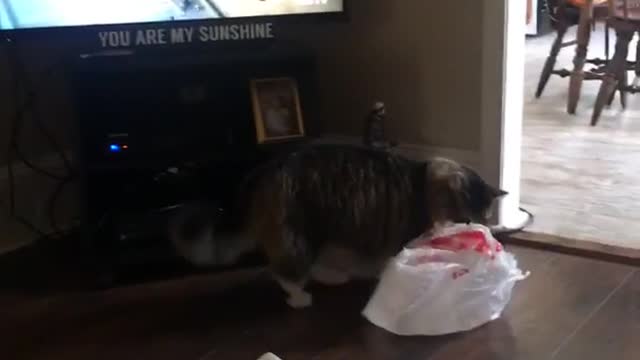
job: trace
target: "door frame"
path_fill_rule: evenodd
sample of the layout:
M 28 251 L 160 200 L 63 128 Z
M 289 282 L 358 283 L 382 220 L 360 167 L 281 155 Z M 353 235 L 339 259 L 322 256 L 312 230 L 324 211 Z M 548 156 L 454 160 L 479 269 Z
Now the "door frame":
M 481 157 L 483 174 L 491 184 L 497 185 L 510 193 L 500 202 L 497 218 L 498 226 L 510 228 L 518 227 L 525 223 L 528 217 L 520 208 L 521 153 L 524 100 L 524 79 L 526 16 L 526 0 L 483 0 L 482 51 L 481 67 L 482 75 L 481 93 L 482 105 L 481 123 L 482 127 L 481 138 Z

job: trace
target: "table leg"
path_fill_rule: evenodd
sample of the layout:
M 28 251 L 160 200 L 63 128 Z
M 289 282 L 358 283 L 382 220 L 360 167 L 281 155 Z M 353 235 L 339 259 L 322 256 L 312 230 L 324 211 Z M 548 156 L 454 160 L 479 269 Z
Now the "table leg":
M 573 62 L 573 70 L 570 77 L 567 110 L 569 114 L 575 114 L 581 91 L 582 83 L 584 79 L 584 67 L 586 60 L 591 33 L 591 21 L 593 10 L 593 0 L 587 0 L 581 9 L 579 22 L 577 32 L 577 44 L 576 51 Z

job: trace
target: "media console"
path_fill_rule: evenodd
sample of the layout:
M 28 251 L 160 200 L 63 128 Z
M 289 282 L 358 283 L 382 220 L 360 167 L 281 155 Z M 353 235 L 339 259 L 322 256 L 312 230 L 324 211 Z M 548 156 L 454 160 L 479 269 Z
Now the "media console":
M 110 56 L 84 56 L 70 65 L 69 72 L 76 106 L 77 132 L 76 156 L 79 160 L 83 199 L 84 224 L 98 263 L 108 273 L 130 275 L 131 269 L 140 266 L 146 269 L 154 265 L 170 269 L 171 264 L 195 271 L 176 255 L 166 237 L 166 221 L 176 207 L 183 203 L 196 200 L 208 200 L 224 212 L 230 207 L 241 179 L 256 166 L 275 155 L 295 148 L 318 133 L 314 56 L 310 53 L 279 49 L 272 45 L 260 50 L 237 49 L 157 55 L 152 53 L 127 53 Z M 305 137 L 292 140 L 258 144 L 250 86 L 251 79 L 290 77 L 297 82 L 301 109 L 305 125 Z

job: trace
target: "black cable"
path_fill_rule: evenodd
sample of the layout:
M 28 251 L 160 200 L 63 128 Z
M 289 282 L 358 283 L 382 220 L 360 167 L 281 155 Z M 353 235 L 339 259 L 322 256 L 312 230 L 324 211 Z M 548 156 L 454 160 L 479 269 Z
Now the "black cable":
M 54 150 L 60 157 L 68 173 L 73 172 L 71 162 L 67 157 L 63 148 L 47 128 L 43 122 L 42 117 L 37 114 L 38 108 L 36 105 L 36 94 L 34 90 L 37 87 L 30 81 L 22 62 L 19 61 L 17 49 L 14 40 L 6 39 L 10 47 L 8 52 L 10 60 L 10 64 L 16 75 L 14 80 L 21 78 L 24 83 L 27 90 L 25 102 L 21 103 L 17 99 L 18 109 L 16 116 L 19 127 L 13 139 L 16 153 L 19 159 L 27 166 L 33 170 L 57 180 L 63 180 L 65 176 L 56 175 L 38 167 L 29 161 L 22 153 L 19 148 L 19 133 L 23 124 L 25 113 L 30 109 L 35 113 L 32 117 L 37 127 L 43 134 Z M 46 80 L 52 75 L 61 63 L 55 63 L 42 73 L 39 77 L 40 81 Z M 19 86 L 15 85 L 15 91 L 20 92 Z
M 58 175 L 37 166 L 27 159 L 20 150 L 19 143 L 20 134 L 25 121 L 27 111 L 34 108 L 36 96 L 33 90 L 33 84 L 28 79 L 23 64 L 19 61 L 18 52 L 12 39 L 5 38 L 8 49 L 7 53 L 10 65 L 14 71 L 12 80 L 14 93 L 15 113 L 11 126 L 10 137 L 8 144 L 8 161 L 7 168 L 9 188 L 9 210 L 10 216 L 42 238 L 49 238 L 57 236 L 63 233 L 59 228 L 53 212 L 55 211 L 55 203 L 64 187 L 74 177 L 73 168 L 62 147 L 56 140 L 43 123 L 41 117 L 37 115 L 33 117 L 37 127 L 43 134 L 54 149 L 59 155 L 67 171 L 65 176 Z M 50 199 L 49 206 L 49 219 L 54 230 L 54 233 L 47 233 L 17 213 L 16 208 L 16 185 L 14 164 L 15 160 L 19 160 L 32 170 L 59 182 Z M 56 69 L 58 64 L 56 64 L 44 72 L 40 79 L 46 79 Z M 26 90 L 26 99 L 22 101 L 22 92 Z M 21 80 L 25 89 L 21 88 Z
M 50 222 L 50 224 L 55 233 L 61 234 L 65 232 L 60 228 L 56 219 L 55 213 L 56 209 L 56 204 L 58 199 L 62 193 L 66 185 L 67 185 L 73 180 L 73 176 L 69 176 L 58 183 L 58 184 L 52 193 L 48 203 L 48 215 Z
M 534 220 L 534 215 L 526 209 L 519 207 L 519 210 L 527 214 L 528 218 L 522 225 L 515 228 L 497 228 L 491 229 L 492 235 L 497 236 L 511 235 L 522 231 L 526 228 L 533 224 Z
M 64 176 L 57 175 L 45 169 L 40 168 L 27 159 L 27 158 L 21 151 L 19 145 L 19 140 L 24 122 L 25 113 L 34 103 L 30 100 L 26 100 L 24 104 L 16 108 L 16 112 L 13 123 L 13 129 L 11 133 L 11 137 L 8 145 L 11 147 L 11 153 L 26 166 L 32 170 L 50 178 L 57 180 L 63 180 Z M 19 91 L 19 89 L 15 91 Z
M 20 215 L 16 213 L 15 179 L 15 175 L 13 166 L 14 148 L 11 140 L 8 147 L 8 162 L 7 166 L 9 189 L 9 215 L 21 224 L 36 234 L 41 237 L 46 237 L 50 235 L 47 234 L 36 226 Z M 15 118 L 12 124 L 11 136 L 15 135 L 16 127 L 16 123 Z
M 43 117 L 39 113 L 39 107 L 34 105 L 34 120 L 36 125 L 47 139 L 55 152 L 58 154 L 67 171 L 69 177 L 73 172 L 73 167 L 62 146 L 56 139 L 55 137 L 46 126 L 43 121 Z M 54 73 L 58 66 L 62 65 L 63 61 L 60 63 L 55 63 L 45 71 L 41 78 L 45 79 Z M 30 93 L 34 100 L 36 99 L 35 93 L 32 92 Z M 31 84 L 32 88 L 33 90 L 33 84 Z

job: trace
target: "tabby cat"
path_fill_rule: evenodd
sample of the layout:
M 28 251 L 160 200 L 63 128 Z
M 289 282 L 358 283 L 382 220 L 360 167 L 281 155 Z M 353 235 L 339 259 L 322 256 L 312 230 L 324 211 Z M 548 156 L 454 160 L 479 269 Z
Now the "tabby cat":
M 414 161 L 393 153 L 346 145 L 313 145 L 283 156 L 260 167 L 245 181 L 235 214 L 236 223 L 222 230 L 217 227 L 216 212 L 206 206 L 195 204 L 185 207 L 170 225 L 170 238 L 180 254 L 195 264 L 231 264 L 247 252 L 258 250 L 265 255 L 274 278 L 288 295 L 287 302 L 292 308 L 311 306 L 313 296 L 304 289 L 309 279 L 328 284 L 342 284 L 354 278 L 376 278 L 389 258 L 395 255 L 408 241 L 444 222 L 470 222 L 486 224 L 494 201 L 507 193 L 489 185 L 471 168 L 443 158 L 434 158 L 427 161 Z

